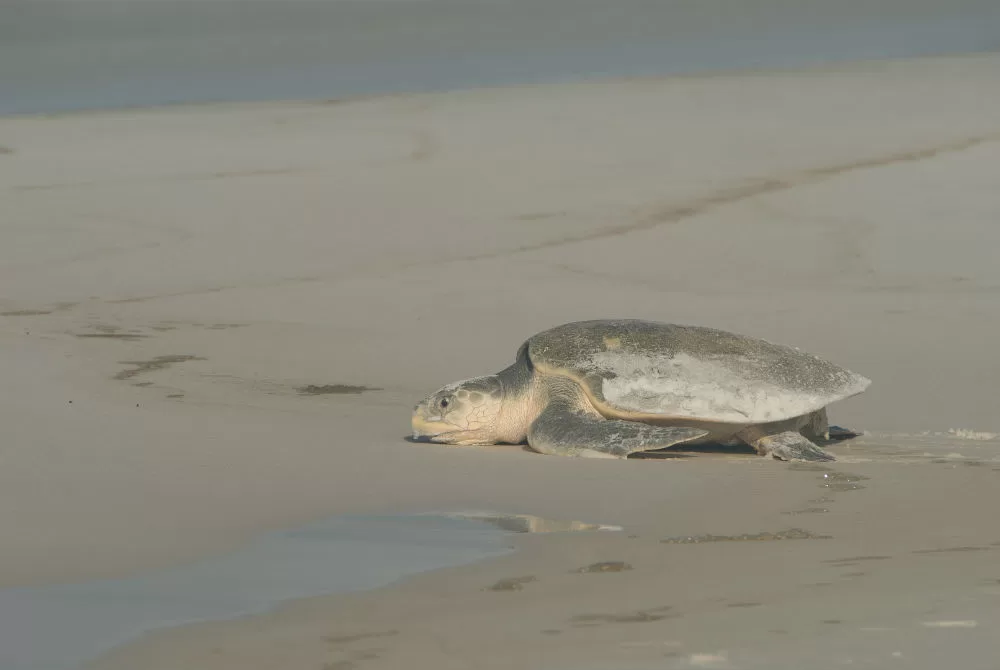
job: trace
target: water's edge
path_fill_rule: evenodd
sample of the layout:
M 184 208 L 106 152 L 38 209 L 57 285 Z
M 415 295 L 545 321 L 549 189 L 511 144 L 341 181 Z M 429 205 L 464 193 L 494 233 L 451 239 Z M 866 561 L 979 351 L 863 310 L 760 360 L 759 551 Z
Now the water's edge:
M 760 0 L 733 3 L 726 0 L 623 0 L 611 4 L 598 0 L 486 0 L 458 3 L 449 0 L 389 1 L 256 0 L 252 2 L 165 0 L 138 3 L 125 0 L 26 2 L 0 3 L 0 116 L 184 104 L 324 99 L 585 80 L 598 78 L 813 66 L 826 63 L 982 52 L 1000 49 L 1000 3 L 981 0 L 843 0 L 839 2 Z
M 529 516 L 482 513 L 426 513 L 396 516 L 342 516 L 260 536 L 235 552 L 126 579 L 112 579 L 0 590 L 0 666 L 5 670 L 72 670 L 146 634 L 172 627 L 258 615 L 295 600 L 363 591 L 383 587 L 415 574 L 469 564 L 514 552 L 510 537 L 516 533 L 612 530 L 621 528 L 569 522 L 556 522 Z

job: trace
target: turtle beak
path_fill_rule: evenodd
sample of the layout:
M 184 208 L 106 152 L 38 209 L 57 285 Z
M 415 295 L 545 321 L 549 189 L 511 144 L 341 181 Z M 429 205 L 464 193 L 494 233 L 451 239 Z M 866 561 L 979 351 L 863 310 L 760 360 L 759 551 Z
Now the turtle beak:
M 456 428 L 445 423 L 440 415 L 427 416 L 427 404 L 423 402 L 415 405 L 411 419 L 411 425 L 413 433 L 413 439 L 417 441 L 437 441 L 435 438 L 446 433 L 454 431 Z
M 434 438 L 445 431 L 439 429 L 439 427 L 430 424 L 419 417 L 414 416 L 411 422 L 413 434 L 413 439 L 419 441 L 434 441 Z
M 442 416 L 435 414 L 428 416 L 426 410 L 426 405 L 420 404 L 414 410 L 411 421 L 413 440 L 419 442 L 428 442 L 440 444 L 461 445 L 477 445 L 483 443 L 467 430 L 462 429 L 444 420 Z

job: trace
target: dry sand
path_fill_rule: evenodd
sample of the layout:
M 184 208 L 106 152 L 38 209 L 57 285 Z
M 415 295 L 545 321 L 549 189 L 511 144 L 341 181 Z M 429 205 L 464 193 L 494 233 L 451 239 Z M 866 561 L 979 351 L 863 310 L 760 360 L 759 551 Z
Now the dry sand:
M 525 536 L 516 555 L 409 579 L 379 591 L 292 604 L 264 617 L 168 630 L 112 654 L 99 667 L 119 669 L 660 668 L 996 667 L 1000 618 L 1000 358 L 996 354 L 1000 308 L 1000 55 L 978 55 L 779 72 L 601 82 L 310 103 L 230 105 L 0 119 L 0 368 L 5 382 L 0 390 L 0 587 L 117 576 L 230 550 L 257 533 L 333 514 L 471 508 L 625 525 L 625 533 Z M 513 446 L 469 449 L 407 443 L 409 409 L 419 397 L 446 382 L 499 369 L 531 333 L 566 320 L 619 316 L 704 324 L 761 336 L 824 355 L 875 380 L 868 393 L 832 407 L 831 420 L 870 434 L 830 449 L 841 458 L 827 472 L 730 453 L 616 462 L 549 458 Z M 776 533 L 795 527 L 821 538 L 664 544 L 668 536 Z M 301 387 L 340 384 L 373 387 L 364 393 L 311 395 Z M 537 579 L 509 593 L 483 590 L 499 579 L 531 575 Z M 614 573 L 572 572 L 597 561 L 626 561 L 633 569 Z

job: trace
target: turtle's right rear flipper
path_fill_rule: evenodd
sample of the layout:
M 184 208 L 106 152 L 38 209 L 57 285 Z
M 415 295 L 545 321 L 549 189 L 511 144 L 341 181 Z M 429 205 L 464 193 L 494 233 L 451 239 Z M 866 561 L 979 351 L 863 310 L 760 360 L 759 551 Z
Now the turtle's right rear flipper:
M 828 429 L 828 439 L 832 441 L 837 441 L 855 438 L 864 434 L 864 431 L 857 431 L 842 427 L 841 426 L 831 425 Z
M 747 439 L 748 443 L 762 456 L 769 456 L 777 460 L 790 461 L 835 461 L 835 457 L 796 431 L 785 431 L 774 434 L 767 434 Z

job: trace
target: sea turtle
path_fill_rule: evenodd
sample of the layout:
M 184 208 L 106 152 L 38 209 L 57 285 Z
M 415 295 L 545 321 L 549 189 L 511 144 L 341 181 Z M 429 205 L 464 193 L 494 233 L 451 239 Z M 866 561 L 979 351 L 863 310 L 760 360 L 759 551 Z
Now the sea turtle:
M 631 453 L 687 444 L 750 445 L 758 454 L 782 460 L 831 461 L 835 458 L 812 441 L 859 434 L 827 425 L 827 404 L 864 392 L 871 380 L 834 364 L 791 347 L 711 328 L 631 319 L 573 321 L 533 335 L 519 347 L 514 363 L 497 374 L 473 378 L 446 385 L 416 405 L 411 418 L 414 439 L 454 445 L 523 444 L 542 454 L 584 457 L 625 458 Z

